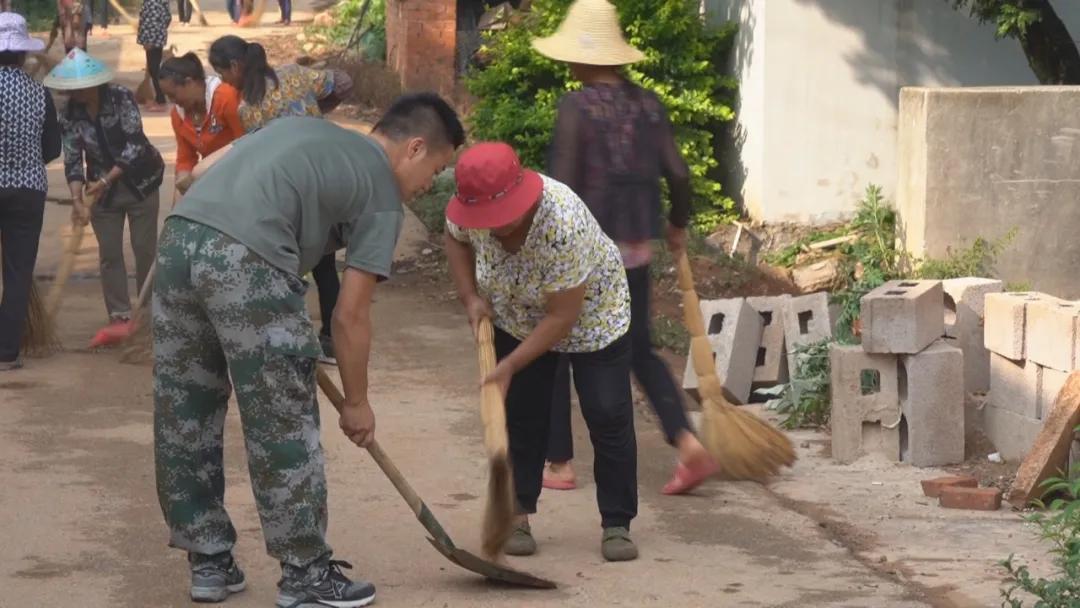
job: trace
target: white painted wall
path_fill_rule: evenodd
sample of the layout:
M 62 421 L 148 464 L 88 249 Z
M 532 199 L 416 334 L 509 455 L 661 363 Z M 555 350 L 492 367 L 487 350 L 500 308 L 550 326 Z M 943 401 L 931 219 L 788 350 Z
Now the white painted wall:
M 903 86 L 962 86 L 1037 84 L 1017 41 L 996 39 L 992 25 L 981 25 L 965 13 L 952 10 L 949 0 L 705 0 L 706 15 L 715 22 L 738 20 L 741 26 L 732 60 L 741 85 L 738 132 L 741 143 L 741 200 L 752 217 L 759 220 L 822 223 L 847 217 L 867 184 L 880 184 L 890 198 L 896 194 L 896 127 L 899 89 Z M 1074 36 L 1080 36 L 1080 1 L 1052 0 Z

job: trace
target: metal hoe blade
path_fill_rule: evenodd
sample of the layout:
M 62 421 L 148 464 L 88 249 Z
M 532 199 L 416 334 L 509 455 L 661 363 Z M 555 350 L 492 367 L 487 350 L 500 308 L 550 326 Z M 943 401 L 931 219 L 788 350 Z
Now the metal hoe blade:
M 457 547 L 430 510 L 377 442 L 373 441 L 367 448 L 370 454 L 415 514 L 418 520 L 431 535 L 427 540 L 446 558 L 460 567 L 490 579 L 513 585 L 547 589 L 557 588 L 555 583 L 479 557 L 472 553 Z M 318 383 L 335 408 L 340 411 L 344 403 L 344 397 L 325 371 L 320 367 L 317 374 Z

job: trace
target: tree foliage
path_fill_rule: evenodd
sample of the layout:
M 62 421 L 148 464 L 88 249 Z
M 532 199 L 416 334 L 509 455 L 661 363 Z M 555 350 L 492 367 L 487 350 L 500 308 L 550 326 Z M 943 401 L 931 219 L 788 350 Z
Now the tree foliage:
M 967 9 L 971 15 L 984 23 L 991 23 L 995 25 L 998 37 L 1014 38 L 1020 42 L 1029 64 L 1040 83 L 1049 85 L 1080 84 L 1080 50 L 1050 0 L 947 0 L 958 10 Z
M 732 102 L 738 85 L 734 78 L 720 73 L 734 36 L 734 27 L 712 28 L 706 25 L 698 11 L 698 3 L 690 0 L 615 0 L 629 41 L 648 55 L 646 60 L 624 70 L 628 78 L 657 94 L 669 112 L 681 151 L 691 168 L 694 197 L 694 221 L 699 227 L 710 228 L 733 213 L 734 202 L 723 194 L 717 176 L 717 135 L 722 132 L 724 122 L 733 119 Z M 553 130 L 557 103 L 565 93 L 578 87 L 565 65 L 547 59 L 533 50 L 529 42 L 535 37 L 551 34 L 565 15 L 571 0 L 535 0 L 529 13 L 503 31 L 489 34 L 481 51 L 488 64 L 467 76 L 468 90 L 479 99 L 470 116 L 473 135 L 479 139 L 500 140 L 513 144 L 527 166 L 542 167 Z

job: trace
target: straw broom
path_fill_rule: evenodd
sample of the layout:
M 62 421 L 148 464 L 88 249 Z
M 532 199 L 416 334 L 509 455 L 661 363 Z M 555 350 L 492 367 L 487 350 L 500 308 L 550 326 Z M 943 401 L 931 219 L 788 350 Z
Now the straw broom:
M 32 280 L 29 301 L 21 349 L 28 357 L 44 357 L 60 350 L 62 346 L 56 334 L 54 325 L 50 323 L 45 311 L 44 305 L 36 279 Z
M 265 10 L 266 0 L 253 0 L 253 6 L 251 12 L 246 14 L 242 14 L 239 19 L 237 25 L 240 27 L 257 27 L 261 22 L 262 17 Z
M 482 531 L 482 551 L 487 558 L 492 559 L 499 555 L 512 534 L 515 511 L 515 501 L 508 450 L 505 407 L 499 387 L 491 382 L 482 386 L 482 406 L 481 413 L 485 431 L 485 445 L 490 465 L 488 491 Z M 481 376 L 485 378 L 496 368 L 496 358 L 493 339 L 493 329 L 490 319 L 485 318 L 480 321 L 478 332 L 479 360 Z
M 714 367 L 712 348 L 708 341 L 688 258 L 684 251 L 678 262 L 678 283 L 683 295 L 684 321 L 691 338 L 690 358 L 698 379 L 703 412 L 702 441 L 721 469 L 721 475 L 731 479 L 760 481 L 778 473 L 781 466 L 791 466 L 797 458 L 789 438 L 767 422 L 752 413 L 735 407 L 727 399 Z

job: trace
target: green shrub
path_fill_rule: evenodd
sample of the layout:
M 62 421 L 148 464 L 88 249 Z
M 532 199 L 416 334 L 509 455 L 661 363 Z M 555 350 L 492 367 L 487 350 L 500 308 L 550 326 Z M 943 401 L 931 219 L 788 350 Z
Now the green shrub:
M 316 36 L 320 36 L 333 45 L 342 46 L 348 44 L 359 19 L 361 10 L 365 0 L 341 0 L 331 9 L 334 20 L 333 25 L 329 27 L 309 26 L 308 32 Z M 361 57 L 367 61 L 385 62 L 386 53 L 386 13 L 385 0 L 371 0 L 371 4 L 364 22 L 372 28 L 358 41 L 358 47 Z
M 783 428 L 788 429 L 807 427 L 819 427 L 828 424 L 831 413 L 829 347 L 831 341 L 827 339 L 818 342 L 797 346 L 794 351 L 795 369 L 791 371 L 791 380 L 783 389 L 773 409 L 784 417 L 780 423 Z
M 453 171 L 448 170 L 436 176 L 432 188 L 428 191 L 409 202 L 409 206 L 432 235 L 441 235 L 444 230 L 445 222 L 445 210 L 447 203 L 456 191 L 456 186 Z
M 716 139 L 724 123 L 735 116 L 730 107 L 738 86 L 734 78 L 719 73 L 734 38 L 735 27 L 710 28 L 699 15 L 699 3 L 687 0 L 616 0 L 622 23 L 630 42 L 646 53 L 648 59 L 624 70 L 628 78 L 657 94 L 669 112 L 680 148 L 692 172 L 694 224 L 707 231 L 734 214 L 734 201 L 723 195 L 717 178 Z M 565 93 L 578 87 L 565 65 L 549 60 L 531 49 L 531 39 L 553 32 L 568 8 L 570 0 L 534 0 L 531 12 L 521 23 L 487 37 L 482 51 L 491 61 L 485 68 L 471 72 L 466 80 L 469 91 L 479 99 L 470 116 L 472 135 L 477 139 L 506 141 L 514 146 L 527 166 L 542 168 L 554 125 L 557 102 Z
M 1034 608 L 1075 608 L 1080 606 L 1080 499 L 1080 480 L 1074 476 L 1072 480 L 1057 478 L 1047 480 L 1043 485 L 1046 494 L 1057 496 L 1048 504 L 1036 500 L 1035 507 L 1047 509 L 1028 516 L 1028 521 L 1038 527 L 1041 539 L 1050 543 L 1052 560 L 1056 570 L 1052 578 L 1037 578 L 1031 575 L 1027 565 L 1018 564 L 1012 555 L 1002 563 L 1007 573 L 1006 586 L 1001 592 L 1003 599 L 1002 605 L 1011 608 L 1023 608 L 1024 604 L 1020 593 L 1029 594 L 1038 600 L 1031 604 Z

